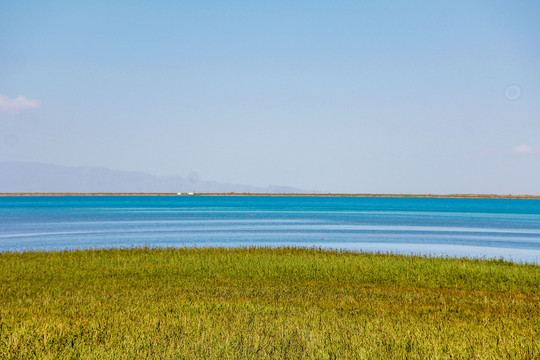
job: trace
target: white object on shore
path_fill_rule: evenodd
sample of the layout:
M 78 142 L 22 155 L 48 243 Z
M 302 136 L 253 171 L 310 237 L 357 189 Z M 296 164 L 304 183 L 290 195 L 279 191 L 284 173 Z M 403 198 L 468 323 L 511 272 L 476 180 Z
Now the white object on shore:
M 183 193 L 179 192 L 178 191 L 177 195 L 183 195 Z
M 194 195 L 194 193 L 192 192 L 188 192 L 187 195 Z

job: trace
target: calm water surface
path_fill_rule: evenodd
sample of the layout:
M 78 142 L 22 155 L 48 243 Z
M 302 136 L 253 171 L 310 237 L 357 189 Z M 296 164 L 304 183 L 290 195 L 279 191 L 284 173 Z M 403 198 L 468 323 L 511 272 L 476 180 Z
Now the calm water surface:
M 198 247 L 215 246 L 235 247 L 240 246 L 295 246 L 335 248 L 356 250 L 488 258 L 501 257 L 520 262 L 540 262 L 540 200 L 399 198 L 321 197 L 278 197 L 128 196 L 108 197 L 0 197 L 0 251 L 71 249 L 147 246 L 172 247 L 194 246 Z

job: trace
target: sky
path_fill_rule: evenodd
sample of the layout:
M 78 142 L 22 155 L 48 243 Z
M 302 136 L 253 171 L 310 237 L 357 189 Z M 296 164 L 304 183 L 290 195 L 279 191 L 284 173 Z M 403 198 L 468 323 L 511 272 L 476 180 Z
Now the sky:
M 0 161 L 33 161 L 69 166 L 95 166 L 145 172 L 156 175 L 196 176 L 206 180 L 262 186 L 281 185 L 326 192 L 377 193 L 465 193 L 540 194 L 540 4 L 537 0 L 479 1 L 278 1 L 266 2 L 242 1 L 91 1 L 4 1 L 0 1 Z

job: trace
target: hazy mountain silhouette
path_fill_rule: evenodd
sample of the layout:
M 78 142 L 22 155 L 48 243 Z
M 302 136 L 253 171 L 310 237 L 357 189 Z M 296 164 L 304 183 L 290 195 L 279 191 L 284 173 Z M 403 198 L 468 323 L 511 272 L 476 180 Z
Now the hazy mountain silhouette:
M 261 187 L 245 185 L 222 183 L 189 177 L 189 179 L 173 176 L 156 176 L 141 172 L 113 170 L 99 167 L 70 167 L 34 162 L 0 162 L 0 193 L 29 192 L 134 192 L 184 192 L 223 193 L 234 192 L 241 193 L 245 192 L 258 193 L 305 193 L 306 191 L 291 187 L 275 186 Z

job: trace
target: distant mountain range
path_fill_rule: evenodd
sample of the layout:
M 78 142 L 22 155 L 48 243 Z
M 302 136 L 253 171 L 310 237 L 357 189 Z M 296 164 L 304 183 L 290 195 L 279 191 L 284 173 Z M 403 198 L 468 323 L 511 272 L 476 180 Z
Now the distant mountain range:
M 156 176 L 141 172 L 113 170 L 99 167 L 70 167 L 34 162 L 0 162 L 0 193 L 38 192 L 63 193 L 73 192 L 78 193 L 150 193 L 175 192 L 224 193 L 234 192 L 239 193 L 305 193 L 306 191 L 291 187 L 275 186 L 261 187 L 246 185 L 232 184 L 196 179 L 189 179 L 173 176 Z

